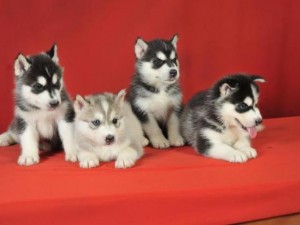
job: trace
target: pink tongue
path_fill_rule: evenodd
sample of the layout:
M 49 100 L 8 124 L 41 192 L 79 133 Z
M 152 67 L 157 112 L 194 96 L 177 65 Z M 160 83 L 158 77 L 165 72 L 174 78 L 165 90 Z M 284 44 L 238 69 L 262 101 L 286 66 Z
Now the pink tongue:
M 252 128 L 247 128 L 247 130 L 249 134 L 252 139 L 256 137 L 257 133 L 257 131 L 256 127 L 250 127 Z

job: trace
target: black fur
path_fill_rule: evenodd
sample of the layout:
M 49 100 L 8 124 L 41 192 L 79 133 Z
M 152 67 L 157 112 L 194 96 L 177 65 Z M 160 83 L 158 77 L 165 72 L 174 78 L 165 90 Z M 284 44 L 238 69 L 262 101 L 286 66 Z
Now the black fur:
M 13 132 L 18 134 L 22 134 L 25 130 L 27 125 L 26 123 L 21 117 L 17 116 L 16 116 L 11 124 L 9 129 Z

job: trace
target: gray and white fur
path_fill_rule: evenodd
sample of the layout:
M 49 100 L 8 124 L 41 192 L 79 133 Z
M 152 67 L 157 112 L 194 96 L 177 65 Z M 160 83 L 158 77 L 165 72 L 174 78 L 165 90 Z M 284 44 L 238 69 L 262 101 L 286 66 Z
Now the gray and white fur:
M 144 139 L 142 128 L 140 123 L 132 111 L 130 104 L 126 101 L 124 99 L 126 92 L 123 90 L 116 95 L 108 93 L 99 94 L 82 97 L 78 95 L 74 103 L 74 107 L 76 112 L 75 125 L 75 142 L 78 153 L 79 165 L 83 168 L 90 168 L 98 166 L 101 161 L 108 161 L 115 160 L 115 168 L 125 168 L 132 167 L 135 163 L 143 154 L 143 149 Z
M 21 146 L 21 154 L 18 160 L 18 165 L 31 165 L 39 162 L 39 149 L 43 149 L 48 150 L 61 148 L 61 144 L 65 151 L 65 159 L 68 161 L 76 161 L 76 153 L 73 144 L 73 122 L 75 113 L 71 102 L 64 86 L 63 77 L 63 71 L 59 64 L 59 59 L 57 53 L 57 46 L 54 44 L 52 48 L 47 52 L 26 57 L 22 54 L 18 55 L 14 62 L 15 84 L 14 94 L 15 100 L 15 116 L 7 132 L 0 135 L 0 146 L 8 146 L 19 142 Z
M 255 138 L 257 131 L 261 129 L 262 117 L 257 106 L 259 94 L 259 89 L 256 82 L 266 82 L 261 76 L 252 75 L 237 74 L 225 77 L 217 82 L 213 87 L 205 91 L 200 92 L 193 96 L 186 106 L 181 117 L 181 127 L 183 135 L 187 142 L 195 148 L 197 152 L 205 156 L 217 159 L 240 163 L 246 162 L 248 159 L 257 157 L 257 153 L 255 149 L 251 147 L 250 138 Z
M 136 70 L 131 83 L 129 94 L 129 100 L 132 106 L 134 112 L 142 124 L 143 129 L 153 147 L 158 148 L 167 148 L 171 146 L 182 146 L 184 142 L 179 129 L 179 117 L 182 107 L 181 108 L 182 95 L 178 81 L 180 75 L 179 70 L 179 65 L 177 53 L 177 44 L 178 36 L 176 35 L 170 40 L 164 40 L 158 39 L 147 42 L 140 38 L 138 38 L 135 45 L 136 65 Z

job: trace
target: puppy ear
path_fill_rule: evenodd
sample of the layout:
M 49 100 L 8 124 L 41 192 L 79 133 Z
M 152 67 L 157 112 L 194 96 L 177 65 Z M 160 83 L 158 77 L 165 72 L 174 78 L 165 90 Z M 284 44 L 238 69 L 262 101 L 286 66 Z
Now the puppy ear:
M 76 98 L 73 105 L 74 105 L 75 112 L 77 113 L 81 111 L 85 106 L 86 108 L 87 103 L 88 104 L 82 96 L 78 95 L 76 95 Z
M 48 54 L 52 60 L 57 64 L 59 63 L 59 59 L 57 53 L 57 46 L 55 42 L 51 49 L 47 52 L 46 51 L 47 56 Z
M 226 96 L 231 93 L 234 89 L 235 88 L 233 88 L 227 83 L 223 83 L 220 87 L 220 93 L 222 97 Z
M 255 82 L 262 82 L 263 83 L 267 81 L 262 77 L 258 75 L 250 75 L 251 80 Z
M 14 65 L 14 67 L 15 75 L 19 77 L 23 75 L 25 71 L 27 71 L 30 67 L 31 65 L 29 61 L 24 55 L 20 53 L 15 60 Z
M 177 48 L 178 34 L 175 34 L 170 41 L 171 41 L 171 42 L 175 49 Z
M 148 44 L 141 38 L 138 38 L 135 45 L 135 51 L 136 57 L 137 59 L 141 59 L 144 55 L 146 52 L 148 48 Z
M 116 103 L 118 107 L 122 108 L 122 106 L 123 106 L 126 94 L 126 89 L 122 89 L 117 95 L 117 96 L 115 100 L 115 104 Z

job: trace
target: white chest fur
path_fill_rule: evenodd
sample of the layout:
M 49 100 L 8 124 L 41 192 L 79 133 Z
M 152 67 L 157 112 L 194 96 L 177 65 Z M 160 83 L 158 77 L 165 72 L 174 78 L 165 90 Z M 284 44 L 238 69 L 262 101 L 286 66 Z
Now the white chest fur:
M 173 95 L 170 95 L 164 91 L 160 91 L 159 93 L 154 93 L 150 96 L 146 98 L 138 98 L 136 103 L 140 108 L 149 113 L 152 113 L 155 118 L 158 119 L 163 119 L 165 120 L 168 115 L 169 111 L 173 109 L 173 107 L 178 105 L 179 103 L 180 105 L 181 97 L 177 95 L 171 96 Z
M 240 139 L 245 136 L 242 132 L 235 127 L 231 127 L 227 128 L 222 134 L 221 137 L 223 142 L 229 145 L 233 145 L 235 143 Z
M 31 112 L 17 111 L 17 115 L 24 119 L 27 125 L 30 126 L 37 131 L 38 135 L 42 138 L 51 139 L 56 132 L 57 128 L 57 122 L 63 118 L 63 113 L 61 109 L 58 109 L 54 111 L 41 111 Z

